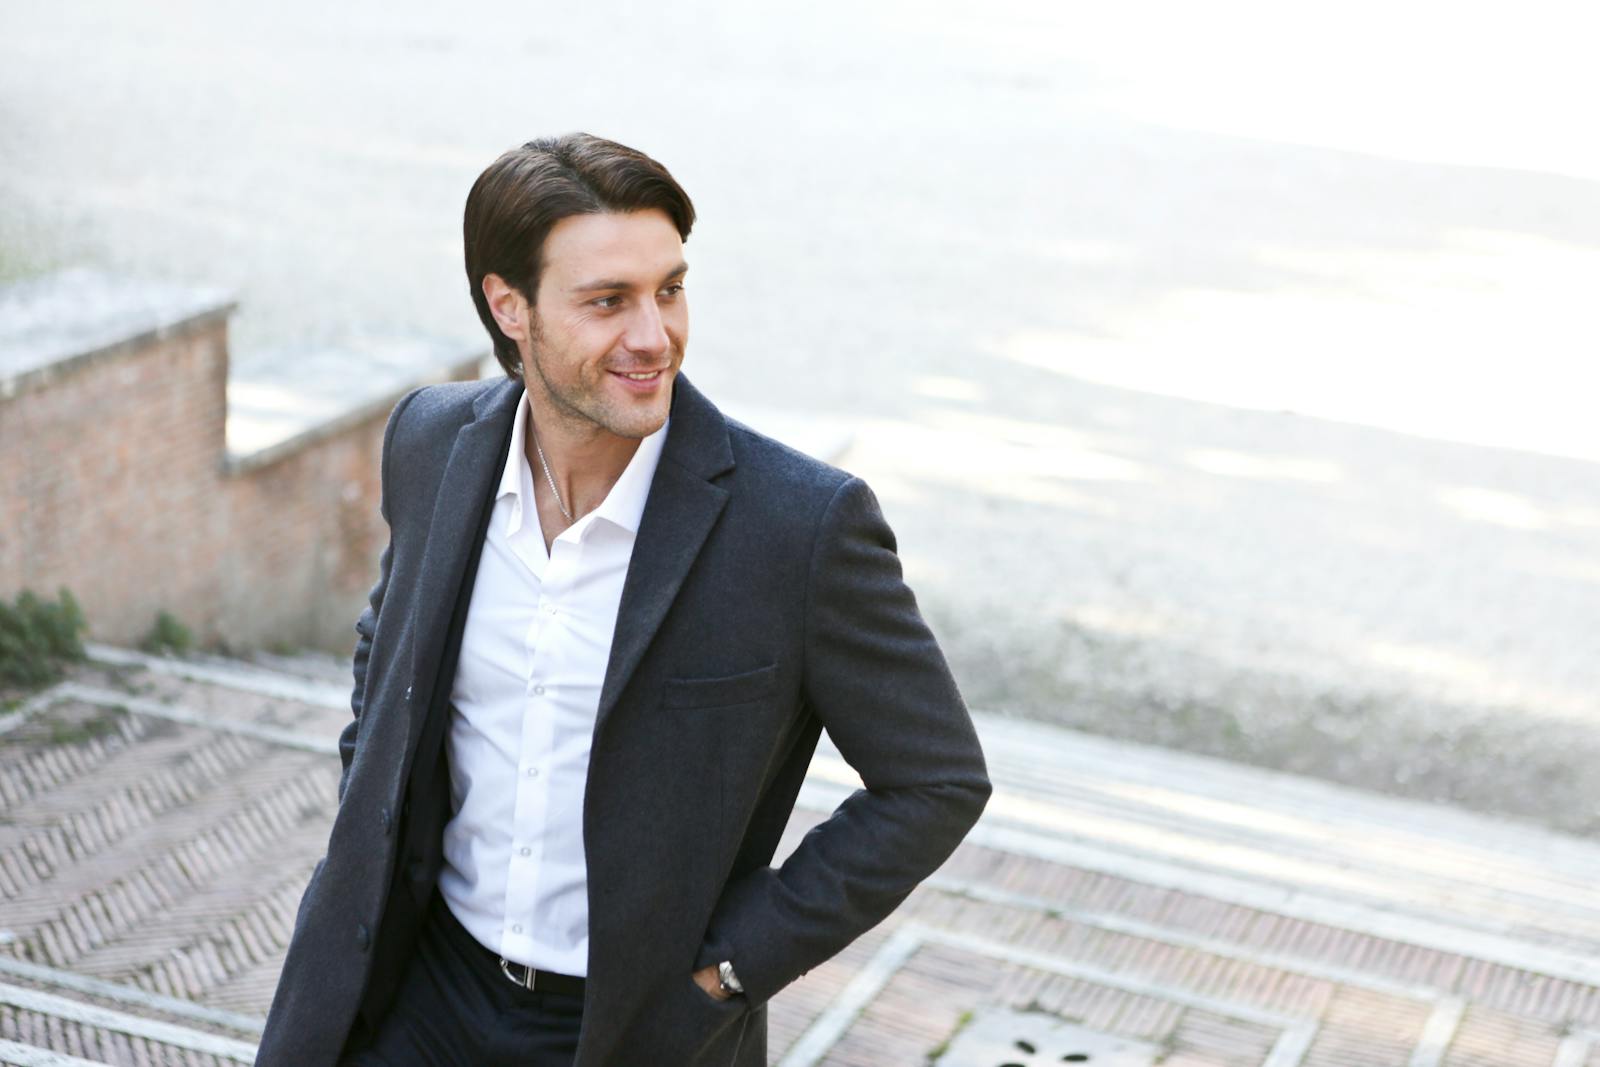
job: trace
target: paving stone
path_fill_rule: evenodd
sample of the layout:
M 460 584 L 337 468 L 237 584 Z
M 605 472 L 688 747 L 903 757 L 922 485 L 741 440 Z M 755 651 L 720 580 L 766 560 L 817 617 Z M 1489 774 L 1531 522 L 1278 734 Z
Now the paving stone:
M 1483 881 L 1462 889 L 1460 911 L 1417 904 L 1447 894 L 1442 866 L 1426 856 L 1415 861 L 1419 886 L 1396 888 L 1408 912 L 1463 932 L 1459 948 L 1386 933 L 1373 918 L 1364 886 L 1305 881 L 1297 891 L 1350 905 L 1309 914 L 1276 876 L 1244 877 L 1254 858 L 1225 868 L 1197 865 L 1197 886 L 1180 885 L 1171 853 L 1155 865 L 1148 850 L 1077 864 L 1041 828 L 1074 825 L 1079 795 L 1041 786 L 1036 768 L 1009 778 L 1020 757 L 1011 725 L 997 734 L 996 793 L 1013 798 L 885 923 L 781 993 L 771 1007 L 770 1050 L 781 1067 L 938 1063 L 942 1067 L 1081 1062 L 1096 1067 L 1594 1067 L 1600 1027 L 1600 991 L 1576 963 L 1595 935 L 1560 852 L 1548 852 L 1544 869 L 1491 875 L 1500 892 L 1552 903 L 1538 923 L 1507 927 L 1485 940 Z M 31 1047 L 103 1064 L 241 1062 L 212 1048 L 249 1049 L 271 998 L 301 891 L 332 824 L 338 768 L 329 737 L 341 715 L 333 690 L 263 684 L 259 666 L 233 676 L 213 662 L 193 678 L 169 662 L 85 670 L 0 740 L 0 1047 Z M 785 855 L 828 811 L 843 777 L 824 751 L 779 851 Z M 1195 787 L 1211 793 L 1242 788 L 1213 766 Z M 1188 830 L 1202 844 L 1216 828 L 1203 813 Z M 1374 862 L 1401 871 L 1406 857 L 1380 848 Z M 1034 740 L 1038 760 L 1049 761 L 1059 737 Z M 1441 849 L 1470 849 L 1472 843 L 1441 839 Z M 142 1033 L 140 1020 L 178 1029 Z M 1180 816 L 1164 813 L 1169 830 L 1183 830 Z M 108 1026 L 90 1008 L 126 1021 Z
M 964 1029 L 935 1061 L 942 1067 L 1038 1067 L 1067 1063 L 1083 1063 L 1098 1067 L 1153 1067 L 1164 1050 L 1158 1045 L 1135 1041 L 1114 1034 L 1069 1023 L 1055 1016 L 1037 1012 L 1019 1012 L 1005 1009 L 986 1012 Z

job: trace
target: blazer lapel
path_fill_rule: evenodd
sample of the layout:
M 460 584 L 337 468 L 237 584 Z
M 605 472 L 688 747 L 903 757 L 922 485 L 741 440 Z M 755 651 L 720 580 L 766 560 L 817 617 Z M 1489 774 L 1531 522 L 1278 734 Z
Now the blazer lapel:
M 727 504 L 728 492 L 709 480 L 735 466 L 726 423 L 720 412 L 681 374 L 675 380 L 669 430 L 641 519 L 619 606 L 617 622 L 597 714 L 596 734 L 601 730 L 660 625 L 706 539 Z
M 523 392 L 521 382 L 507 379 L 484 392 L 473 404 L 474 418 L 458 430 L 439 488 L 424 551 L 426 562 L 419 577 L 412 622 L 413 644 L 412 676 L 418 693 L 412 704 L 409 743 L 414 746 L 427 713 L 452 614 L 461 591 L 460 586 L 468 561 L 482 543 L 476 535 L 487 499 L 501 473 L 515 410 Z

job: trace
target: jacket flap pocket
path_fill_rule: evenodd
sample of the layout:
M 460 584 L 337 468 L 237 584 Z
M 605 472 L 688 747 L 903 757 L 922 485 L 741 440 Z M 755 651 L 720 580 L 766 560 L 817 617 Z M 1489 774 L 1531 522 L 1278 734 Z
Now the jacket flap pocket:
M 685 678 L 668 678 L 665 684 L 663 706 L 668 708 L 717 707 L 757 701 L 769 697 L 776 689 L 777 666 L 773 664 L 750 671 L 724 677 Z

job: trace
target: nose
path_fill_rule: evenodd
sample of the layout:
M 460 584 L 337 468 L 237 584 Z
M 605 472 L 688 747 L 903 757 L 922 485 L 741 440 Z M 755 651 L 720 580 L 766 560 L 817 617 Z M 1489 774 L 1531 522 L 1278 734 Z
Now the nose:
M 665 329 L 661 312 L 654 301 L 643 301 L 638 306 L 638 310 L 630 318 L 622 340 L 623 345 L 628 351 L 642 356 L 657 357 L 669 350 L 671 342 Z

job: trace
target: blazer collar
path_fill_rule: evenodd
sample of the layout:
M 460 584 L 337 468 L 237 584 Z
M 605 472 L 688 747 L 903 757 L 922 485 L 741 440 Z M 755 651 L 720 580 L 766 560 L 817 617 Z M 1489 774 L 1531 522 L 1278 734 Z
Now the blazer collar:
M 413 605 L 412 683 L 421 698 L 415 703 L 407 746 L 415 746 L 430 700 L 424 695 L 433 693 L 452 617 L 458 598 L 471 592 L 461 590 L 468 563 L 477 556 L 492 507 L 493 491 L 501 471 L 522 383 L 506 378 L 483 389 L 472 403 L 473 418 L 458 428 L 436 495 Z
M 687 574 L 727 504 L 729 490 L 711 481 L 735 467 L 726 419 L 683 375 L 675 379 L 668 433 L 641 519 L 619 606 L 618 616 L 597 714 L 596 739 L 616 709 L 627 684 L 662 623 Z
M 515 415 L 516 405 L 523 392 L 522 382 L 508 377 L 503 377 L 484 390 L 473 401 L 473 421 L 469 425 L 486 420 L 497 423 L 505 419 L 503 429 L 509 433 L 510 421 Z
M 733 468 L 735 464 L 725 417 L 688 379 L 680 374 L 675 381 L 671 410 L 671 426 L 663 451 L 662 460 L 673 463 L 687 472 L 708 480 Z

